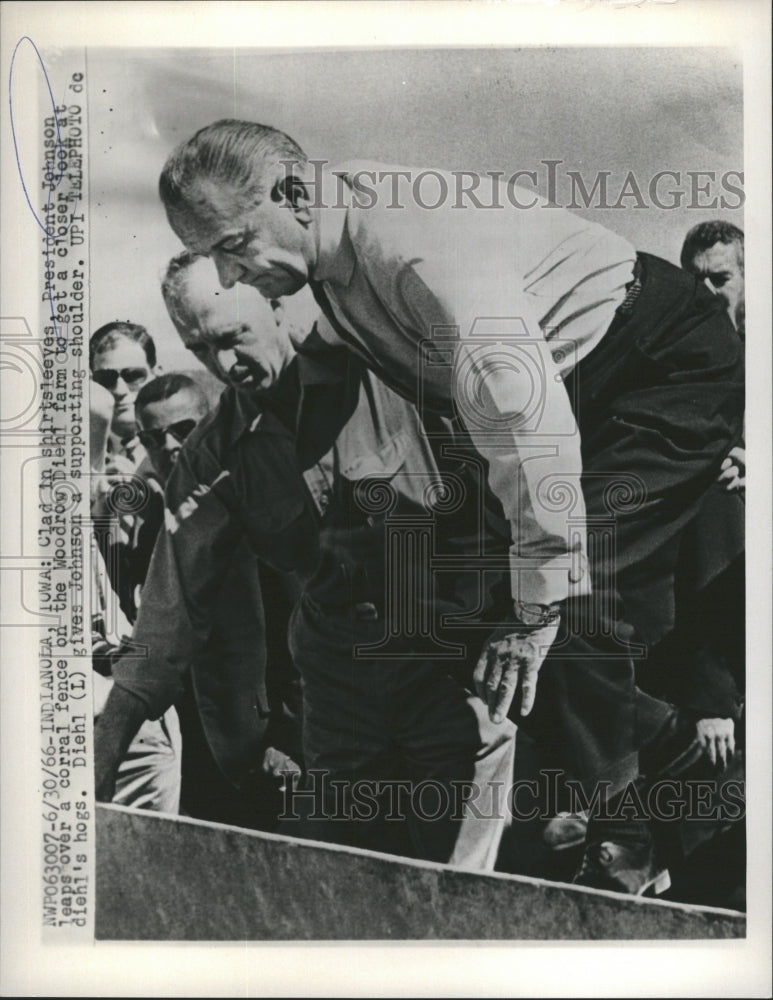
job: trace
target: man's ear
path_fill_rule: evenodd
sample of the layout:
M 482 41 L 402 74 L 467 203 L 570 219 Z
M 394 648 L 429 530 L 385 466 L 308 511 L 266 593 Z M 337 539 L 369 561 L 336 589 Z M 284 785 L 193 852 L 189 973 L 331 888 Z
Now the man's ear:
M 312 194 L 310 185 L 302 175 L 300 165 L 280 165 L 271 192 L 271 199 L 278 203 L 283 203 L 292 210 L 299 222 L 308 226 L 311 222 L 310 206 L 312 201 Z

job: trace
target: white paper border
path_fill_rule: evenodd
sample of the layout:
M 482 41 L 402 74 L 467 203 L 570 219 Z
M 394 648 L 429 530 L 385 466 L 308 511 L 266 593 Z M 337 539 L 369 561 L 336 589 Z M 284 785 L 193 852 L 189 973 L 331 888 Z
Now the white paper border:
M 747 442 L 748 462 L 749 615 L 748 702 L 753 717 L 749 725 L 749 823 L 750 831 L 748 936 L 746 940 L 657 944 L 486 944 L 464 947 L 451 943 L 374 946 L 284 945 L 100 944 L 87 947 L 41 946 L 38 909 L 39 883 L 37 840 L 29 835 L 39 821 L 30 789 L 37 783 L 37 711 L 23 674 L 24 648 L 17 642 L 2 675 L 2 991 L 4 995 L 326 996 L 767 996 L 770 991 L 771 662 L 770 647 L 771 509 L 770 466 L 771 330 L 770 289 L 770 10 L 767 0 L 693 0 L 608 3 L 567 0 L 563 3 L 143 3 L 2 3 L 3 108 L 2 239 L 3 315 L 26 315 L 37 324 L 37 270 L 24 263 L 37 258 L 37 247 L 16 182 L 8 141 L 7 71 L 11 50 L 21 34 L 31 35 L 39 46 L 110 45 L 131 46 L 264 45 L 268 47 L 507 45 L 731 45 L 743 50 L 745 91 L 746 263 L 749 305 Z

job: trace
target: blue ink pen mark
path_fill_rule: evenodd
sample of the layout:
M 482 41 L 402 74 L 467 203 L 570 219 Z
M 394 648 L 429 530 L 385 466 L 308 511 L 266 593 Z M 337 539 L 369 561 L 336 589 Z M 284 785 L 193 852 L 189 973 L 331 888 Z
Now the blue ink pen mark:
M 49 247 L 49 240 L 53 241 L 57 234 L 56 230 L 51 231 L 40 219 L 31 201 L 24 177 L 17 141 L 13 110 L 13 98 L 12 93 L 14 66 L 17 53 L 23 42 L 27 42 L 33 48 L 46 84 L 52 109 L 56 135 L 55 150 L 61 165 L 61 170 L 57 179 L 52 182 L 47 168 L 45 176 L 48 190 L 48 199 L 46 203 L 46 216 L 51 217 L 51 196 L 54 189 L 58 188 L 64 175 L 66 159 L 64 154 L 56 106 L 50 82 L 40 52 L 32 39 L 28 36 L 22 36 L 14 48 L 10 62 L 9 77 L 9 110 L 11 131 L 20 182 L 29 208 L 37 224 L 46 237 L 44 260 L 47 272 L 51 270 L 52 257 Z M 63 352 L 67 349 L 69 337 L 69 318 L 60 320 L 60 324 L 64 329 L 64 334 L 60 335 L 56 317 L 51 282 L 46 282 L 49 286 L 48 299 L 51 309 L 51 319 L 58 351 Z M 74 211 L 69 223 L 59 235 L 65 235 L 74 223 Z M 81 199 L 78 195 L 76 202 Z

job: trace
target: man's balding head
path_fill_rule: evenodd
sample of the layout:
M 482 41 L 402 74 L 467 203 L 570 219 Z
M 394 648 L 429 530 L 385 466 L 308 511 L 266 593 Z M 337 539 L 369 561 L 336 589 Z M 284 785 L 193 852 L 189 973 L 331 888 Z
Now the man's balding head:
M 186 251 L 171 260 L 161 288 L 169 315 L 184 344 L 212 374 L 220 380 L 242 391 L 253 393 L 263 391 L 275 383 L 294 355 L 289 326 L 280 303 L 269 303 L 253 290 L 237 286 L 226 290 L 219 284 L 216 271 L 208 259 Z

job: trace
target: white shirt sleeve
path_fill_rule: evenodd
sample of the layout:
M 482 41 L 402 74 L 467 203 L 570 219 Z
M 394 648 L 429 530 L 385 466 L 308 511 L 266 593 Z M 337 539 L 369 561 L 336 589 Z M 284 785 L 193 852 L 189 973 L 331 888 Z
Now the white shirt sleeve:
M 581 485 L 582 461 L 580 435 L 563 380 L 526 296 L 516 288 L 518 278 L 473 281 L 466 284 L 443 282 L 420 263 L 411 282 L 429 277 L 434 291 L 442 290 L 442 308 L 459 332 L 451 387 L 455 404 L 477 450 L 487 460 L 489 484 L 511 525 L 512 545 L 510 552 L 512 597 L 518 602 L 548 604 L 591 592 L 587 561 L 586 514 Z
M 454 398 L 465 425 L 478 451 L 488 461 L 489 486 L 500 501 L 510 525 L 513 542 L 510 552 L 512 599 L 528 603 L 548 604 L 591 591 L 587 570 L 585 508 L 580 479 L 582 469 L 579 433 L 563 381 L 537 325 L 536 336 L 522 323 L 508 319 L 492 319 L 478 322 L 469 337 L 460 340 L 454 371 Z

